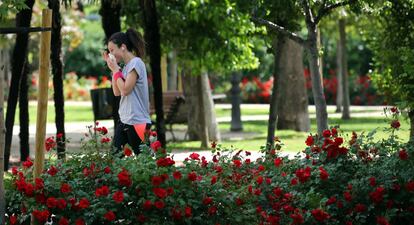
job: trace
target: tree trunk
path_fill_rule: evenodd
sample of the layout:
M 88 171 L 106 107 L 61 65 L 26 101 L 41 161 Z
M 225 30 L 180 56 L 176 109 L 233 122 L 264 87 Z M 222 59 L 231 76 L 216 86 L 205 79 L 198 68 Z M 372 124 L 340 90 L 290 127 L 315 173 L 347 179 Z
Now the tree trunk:
M 9 63 L 7 57 L 8 53 L 8 49 L 7 48 L 5 49 L 1 49 L 0 52 L 0 224 L 3 224 L 5 219 L 5 205 L 4 170 L 4 149 L 5 141 L 4 143 L 5 138 L 4 119 L 4 80 L 8 72 L 7 69 L 6 65 L 10 64 Z
M 197 77 L 191 74 L 191 70 L 183 68 L 182 73 L 183 83 L 184 83 L 183 87 L 185 98 L 185 103 L 188 110 L 188 124 L 187 133 L 190 141 L 200 140 L 199 134 L 199 130 L 201 129 L 199 122 L 198 122 L 200 117 L 199 113 L 198 102 L 198 96 Z
M 268 130 L 267 137 L 266 146 L 273 146 L 274 142 L 275 133 L 278 116 L 278 111 L 277 113 L 278 105 L 278 95 L 279 75 L 279 67 L 281 58 L 281 54 L 280 54 L 282 46 L 284 45 L 284 40 L 285 40 L 282 35 L 275 35 L 273 38 L 272 45 L 274 57 L 274 66 L 273 79 L 274 77 L 273 83 L 272 94 L 270 102 L 269 116 L 268 123 Z
M 320 64 L 319 53 L 317 45 L 317 29 L 316 25 L 312 26 L 313 25 L 308 25 L 308 57 L 310 68 L 312 83 L 312 88 L 313 96 L 315 104 L 316 112 L 316 117 L 318 134 L 322 134 L 323 130 L 328 129 L 328 118 L 326 102 L 324 94 L 323 88 L 320 71 Z
M 171 51 L 168 58 L 169 60 L 168 67 L 169 65 L 169 73 L 168 86 L 169 90 L 178 90 L 177 86 L 178 70 L 177 65 L 178 67 L 177 59 L 177 55 L 175 50 L 174 50 L 172 51 Z
M 101 7 L 99 11 L 100 16 L 101 14 L 102 27 L 104 31 L 105 35 L 105 44 L 112 34 L 122 31 L 121 30 L 121 23 L 120 16 L 122 5 L 121 6 L 121 1 L 105 0 L 101 0 Z
M 23 69 L 22 74 L 20 85 L 19 96 L 19 109 L 20 131 L 20 135 L 19 133 L 20 141 L 20 161 L 24 161 L 30 156 L 29 135 L 29 116 L 28 101 L 28 97 L 29 81 L 28 76 L 30 69 L 29 63 L 26 58 L 26 62 Z
M 231 111 L 231 125 L 230 130 L 233 131 L 242 131 L 243 129 L 241 118 L 241 113 L 240 106 L 241 102 L 240 91 L 241 93 L 240 86 L 240 80 L 241 76 L 240 72 L 233 72 L 231 79 L 231 85 L 232 83 L 231 92 L 231 102 L 232 106 Z
M 20 81 L 23 68 L 25 61 L 27 57 L 28 41 L 29 33 L 22 33 L 16 35 L 16 41 L 13 52 L 12 61 L 12 74 L 9 94 L 8 97 L 6 117 L 6 130 L 5 151 L 4 155 L 5 159 L 4 167 L 6 171 L 9 166 L 10 151 L 12 139 L 14 122 L 16 107 L 18 98 Z M 32 14 L 32 9 L 34 4 L 34 0 L 26 0 L 25 3 L 28 7 L 28 9 L 21 10 L 16 16 L 16 27 L 30 27 L 30 25 Z
M 308 132 L 310 128 L 310 123 L 308 111 L 308 103 L 305 82 L 305 78 L 303 75 L 303 63 L 302 46 L 286 37 L 279 53 L 280 57 L 278 75 L 279 73 L 278 88 L 278 116 L 277 129 L 285 129 Z
M 122 4 L 121 6 L 121 1 L 101 0 L 101 7 L 98 13 L 101 15 L 102 27 L 104 31 L 105 35 L 105 44 L 112 34 L 116 33 L 121 31 L 121 24 L 120 15 Z M 116 128 L 119 121 L 119 115 L 118 110 L 119 108 L 120 96 L 115 96 L 112 104 L 113 110 L 112 116 L 114 123 L 114 128 Z
M 340 42 L 338 39 L 337 44 L 337 52 L 336 56 L 337 60 L 337 78 L 336 103 L 336 111 L 337 113 L 342 111 L 343 97 L 343 90 L 342 75 L 341 70 L 342 72 L 342 67 L 340 51 L 341 51 L 340 47 Z
M 61 134 L 63 139 L 59 139 L 57 145 L 57 152 L 60 159 L 65 159 L 65 142 L 60 140 L 65 140 L 65 131 L 64 120 L 65 116 L 64 109 L 64 102 L 63 79 L 64 74 L 63 74 L 62 51 L 61 52 L 62 44 L 61 30 L 62 26 L 61 23 L 60 4 L 60 0 L 49 0 L 48 2 L 49 6 L 53 11 L 51 42 L 51 61 L 53 78 L 54 92 L 55 114 L 56 135 Z
M 220 141 L 221 139 L 216 117 L 214 102 L 212 98 L 211 87 L 210 89 L 208 73 L 202 73 L 201 76 L 202 85 L 202 89 L 198 89 L 203 92 L 202 93 L 204 105 L 204 110 L 200 112 L 202 113 L 200 114 L 207 118 L 205 118 L 207 129 L 208 127 L 208 134 L 209 140 L 214 141 Z
M 158 17 L 155 0 L 140 0 L 140 4 L 143 11 L 144 29 L 144 37 L 147 44 L 147 48 L 150 58 L 150 63 L 153 80 L 154 94 L 154 99 L 156 115 L 156 126 L 158 138 L 164 148 L 166 145 L 165 128 L 165 124 L 163 108 L 162 88 L 161 69 L 161 58 L 160 35 L 159 30 Z
M 209 135 L 207 123 L 207 121 L 204 111 L 205 113 L 205 106 L 207 105 L 204 96 L 203 96 L 206 90 L 203 84 L 203 76 L 198 76 L 197 79 L 198 100 L 199 120 L 200 127 L 199 131 L 199 135 L 201 140 L 201 148 L 206 148 L 208 147 Z
M 409 141 L 413 143 L 414 145 L 414 109 L 411 109 L 408 114 L 409 115 L 410 125 L 410 136 Z
M 345 29 L 346 23 L 345 19 L 340 19 L 339 22 L 339 30 L 340 36 L 339 34 L 340 43 L 341 67 L 341 71 L 340 71 L 342 78 L 343 104 L 342 119 L 350 119 L 350 98 L 349 94 L 348 75 L 348 68 L 346 42 L 346 33 Z

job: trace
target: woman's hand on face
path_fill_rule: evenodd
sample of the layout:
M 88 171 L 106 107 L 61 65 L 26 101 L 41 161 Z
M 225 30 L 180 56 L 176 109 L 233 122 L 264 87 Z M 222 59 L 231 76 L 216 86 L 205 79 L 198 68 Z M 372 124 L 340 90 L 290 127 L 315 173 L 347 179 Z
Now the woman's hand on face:
M 115 58 L 108 57 L 110 53 L 109 53 L 105 51 L 104 51 L 102 55 L 104 60 L 105 60 L 109 69 L 114 73 L 119 71 L 120 70 L 120 66 L 117 63 Z

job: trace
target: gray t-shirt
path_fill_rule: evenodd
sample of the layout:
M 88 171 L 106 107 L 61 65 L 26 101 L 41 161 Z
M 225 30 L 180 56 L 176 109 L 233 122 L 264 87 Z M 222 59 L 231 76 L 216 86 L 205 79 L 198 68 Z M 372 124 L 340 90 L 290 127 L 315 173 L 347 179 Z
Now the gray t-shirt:
M 149 114 L 149 98 L 148 83 L 147 76 L 146 67 L 143 61 L 139 57 L 135 57 L 128 62 L 124 67 L 122 71 L 124 78 L 126 79 L 129 73 L 134 69 L 138 75 L 136 83 L 132 90 L 130 94 L 126 96 L 121 96 L 120 104 L 119 109 L 119 113 L 121 122 L 125 124 L 132 125 L 146 123 L 152 123 Z

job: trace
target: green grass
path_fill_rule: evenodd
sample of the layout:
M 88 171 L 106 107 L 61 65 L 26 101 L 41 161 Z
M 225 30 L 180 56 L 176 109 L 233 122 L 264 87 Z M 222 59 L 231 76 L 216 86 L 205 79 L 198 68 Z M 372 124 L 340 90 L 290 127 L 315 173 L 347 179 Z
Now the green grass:
M 65 106 L 65 122 L 86 122 L 88 121 L 93 122 L 93 114 L 92 107 L 90 106 Z M 30 107 L 29 105 L 29 119 L 30 124 L 36 124 L 37 112 L 37 106 L 35 106 L 31 105 Z M 47 116 L 47 122 L 50 123 L 54 123 L 55 121 L 55 110 L 54 105 L 48 105 Z M 15 120 L 15 124 L 18 125 L 19 123 L 19 108 L 16 109 Z
M 371 131 L 378 129 L 375 138 L 378 140 L 386 138 L 389 134 L 383 130 L 389 126 L 384 120 L 384 118 L 372 117 L 367 118 L 355 118 L 350 120 L 334 119 L 330 119 L 329 122 L 330 126 L 339 125 L 340 129 L 345 140 L 349 140 L 353 130 L 359 134 L 363 132 L 366 134 Z M 240 140 L 225 140 L 221 142 L 222 146 L 227 147 L 233 146 L 239 149 L 254 151 L 258 151 L 265 144 L 267 135 L 267 121 L 249 121 L 243 123 L 244 132 L 252 132 L 254 134 Z M 297 152 L 302 150 L 306 147 L 304 142 L 309 133 L 303 132 L 298 132 L 290 130 L 277 130 L 276 134 L 281 140 L 283 144 L 283 150 L 289 152 Z M 181 141 L 179 142 L 169 142 L 169 149 L 192 150 L 200 150 L 200 141 Z M 405 120 L 401 120 L 401 129 L 397 133 L 400 138 L 405 141 L 408 140 L 409 134 L 409 123 Z M 230 131 L 230 123 L 220 123 L 219 127 L 222 132 Z M 311 119 L 311 133 L 316 133 L 316 119 Z M 177 126 L 177 129 L 185 130 L 185 126 Z

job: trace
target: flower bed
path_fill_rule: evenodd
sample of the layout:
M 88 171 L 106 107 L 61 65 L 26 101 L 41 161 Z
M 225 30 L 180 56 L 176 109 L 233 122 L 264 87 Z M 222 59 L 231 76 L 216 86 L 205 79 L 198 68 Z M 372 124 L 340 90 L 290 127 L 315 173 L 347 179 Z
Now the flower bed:
M 162 149 L 158 141 L 154 141 L 148 146 L 143 146 L 141 155 L 133 156 L 131 150 L 125 149 L 122 157 L 113 157 L 104 149 L 108 147 L 108 139 L 105 135 L 96 137 L 91 133 L 92 139 L 83 145 L 83 154 L 74 155 L 67 161 L 49 161 L 41 178 L 33 180 L 31 160 L 26 161 L 20 169 L 14 168 L 10 188 L 6 191 L 8 224 L 16 224 L 27 220 L 31 214 L 40 225 L 48 221 L 54 224 L 187 224 L 411 224 L 414 213 L 414 148 L 412 144 L 401 143 L 395 133 L 399 127 L 397 121 L 393 119 L 390 136 L 387 140 L 373 141 L 371 133 L 366 136 L 355 134 L 346 142 L 339 134 L 336 128 L 324 131 L 322 137 L 310 136 L 305 141 L 308 147 L 303 151 L 305 157 L 298 156 L 292 159 L 279 156 L 280 143 L 267 150 L 263 150 L 264 156 L 256 161 L 249 160 L 250 153 L 245 151 L 233 152 L 214 145 L 214 156 L 210 162 L 196 153 L 191 153 L 181 166 L 175 166 L 174 158 Z M 48 149 L 54 149 L 53 139 L 48 139 L 47 144 Z M 98 128 L 98 134 L 106 134 L 106 128 Z M 399 112 L 395 108 L 393 116 Z

